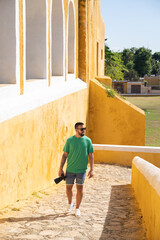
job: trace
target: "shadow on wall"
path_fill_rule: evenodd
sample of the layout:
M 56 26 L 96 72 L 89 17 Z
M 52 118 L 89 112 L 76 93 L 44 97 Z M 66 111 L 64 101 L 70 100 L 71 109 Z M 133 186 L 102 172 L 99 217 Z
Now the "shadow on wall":
M 109 206 L 102 233 L 100 239 L 101 240 L 118 240 L 122 239 L 127 240 L 127 239 L 131 240 L 140 239 L 142 240 L 146 239 L 144 227 L 143 226 L 142 215 L 135 200 L 134 193 L 132 188 L 130 184 L 126 185 L 118 185 L 112 186 L 112 187 Z

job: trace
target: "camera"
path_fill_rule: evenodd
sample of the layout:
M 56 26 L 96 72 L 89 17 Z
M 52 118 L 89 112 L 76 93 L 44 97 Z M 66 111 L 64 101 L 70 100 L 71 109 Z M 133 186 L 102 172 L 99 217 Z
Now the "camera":
M 61 176 L 62 177 L 55 178 L 54 181 L 56 184 L 60 183 L 61 181 L 66 179 L 66 177 L 63 173 Z

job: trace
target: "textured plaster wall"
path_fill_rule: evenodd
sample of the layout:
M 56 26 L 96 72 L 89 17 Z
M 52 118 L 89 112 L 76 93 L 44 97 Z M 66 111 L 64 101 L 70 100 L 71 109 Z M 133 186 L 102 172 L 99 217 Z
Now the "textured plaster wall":
M 74 133 L 74 125 L 76 121 L 82 121 L 86 123 L 87 99 L 87 88 L 78 92 L 71 94 L 60 99 L 37 108 L 15 117 L 0 124 L 0 170 L 0 208 L 2 208 L 9 204 L 11 204 L 17 200 L 26 197 L 34 192 L 49 186 L 53 184 L 53 180 L 58 174 L 58 170 L 61 158 L 62 150 L 66 139 Z
M 160 197 L 159 192 L 154 188 L 160 187 L 158 187 L 160 183 L 159 174 L 159 168 L 157 168 L 151 165 L 147 166 L 148 164 L 147 162 L 142 165 L 144 166 L 140 166 L 141 162 L 141 160 L 139 160 L 136 165 L 133 159 L 132 172 L 132 186 L 134 189 L 136 198 L 139 204 L 147 231 L 147 238 L 151 240 L 159 240 L 160 232 L 160 207 L 159 209 L 160 203 Z
M 90 79 L 94 79 L 97 74 L 97 66 L 98 68 L 98 76 L 104 76 L 104 49 L 105 31 L 105 27 L 103 19 L 101 15 L 101 5 L 100 0 L 97 1 L 93 0 L 92 1 L 88 1 L 88 13 L 89 11 L 88 18 L 88 24 L 89 22 L 88 31 L 88 59 L 90 64 L 89 65 L 89 77 Z M 98 52 L 98 60 L 97 57 L 97 42 L 99 47 Z M 103 50 L 103 59 L 101 59 L 101 50 Z
M 105 31 L 105 27 L 104 22 L 101 15 L 100 2 L 100 0 L 92 0 L 88 1 L 84 0 L 79 0 L 79 77 L 89 84 L 89 80 L 93 78 L 94 79 L 97 74 L 97 65 L 98 67 L 98 71 L 100 77 L 104 76 L 104 47 Z M 97 57 L 97 54 L 97 43 L 98 41 L 99 47 L 98 51 L 99 53 Z M 103 52 L 102 57 L 101 59 L 101 51 Z
M 118 97 L 112 98 L 107 96 L 105 89 L 99 82 L 95 80 L 91 80 L 90 85 L 89 111 L 89 134 L 94 144 L 104 144 L 127 145 L 132 145 L 141 146 L 145 145 L 145 116 L 143 111 L 133 105 L 122 99 Z M 108 158 L 106 152 L 96 151 L 95 156 L 96 161 L 105 161 L 104 159 Z

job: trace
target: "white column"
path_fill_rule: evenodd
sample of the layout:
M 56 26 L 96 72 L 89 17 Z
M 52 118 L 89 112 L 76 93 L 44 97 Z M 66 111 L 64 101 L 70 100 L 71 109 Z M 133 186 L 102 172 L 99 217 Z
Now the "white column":
M 44 0 L 26 0 L 26 78 L 29 79 L 46 79 L 47 77 L 47 69 L 46 71 L 47 63 L 46 64 L 47 57 L 47 47 L 46 26 L 46 1 Z
M 16 4 L 15 0 L 8 0 L 10 1 L 4 0 L 0 0 L 0 83 L 6 83 L 4 84 L 10 83 L 15 84 L 16 82 Z

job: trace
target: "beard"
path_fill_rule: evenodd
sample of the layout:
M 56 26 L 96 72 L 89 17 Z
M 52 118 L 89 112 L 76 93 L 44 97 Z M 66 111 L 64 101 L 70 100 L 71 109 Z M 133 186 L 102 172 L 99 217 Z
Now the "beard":
M 84 133 L 82 133 L 82 132 L 78 134 L 82 137 L 86 134 Z

